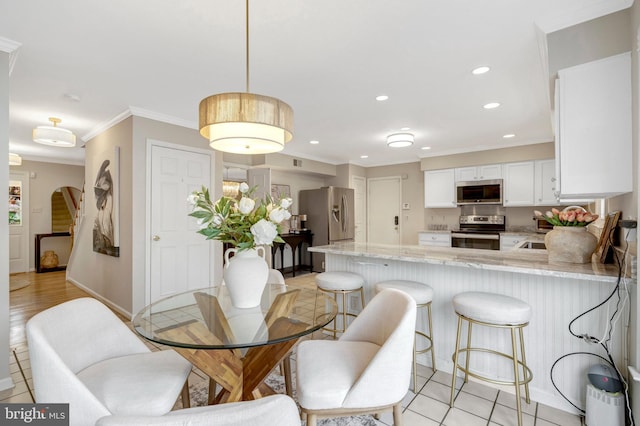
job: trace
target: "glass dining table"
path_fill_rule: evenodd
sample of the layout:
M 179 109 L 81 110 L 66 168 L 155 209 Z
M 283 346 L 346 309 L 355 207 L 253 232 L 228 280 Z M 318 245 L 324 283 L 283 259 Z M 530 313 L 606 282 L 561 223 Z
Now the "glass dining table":
M 291 387 L 288 357 L 292 348 L 299 339 L 320 329 L 333 320 L 337 312 L 337 302 L 323 294 L 307 288 L 290 288 L 282 284 L 266 284 L 259 307 L 242 309 L 233 307 L 226 286 L 217 286 L 180 293 L 157 301 L 145 307 L 134 317 L 133 324 L 134 330 L 148 340 L 170 346 L 211 378 L 209 390 L 209 403 L 229 402 L 253 399 L 274 393 L 263 381 L 280 362 L 284 365 L 286 385 L 289 394 Z M 222 388 L 216 395 L 216 383 Z

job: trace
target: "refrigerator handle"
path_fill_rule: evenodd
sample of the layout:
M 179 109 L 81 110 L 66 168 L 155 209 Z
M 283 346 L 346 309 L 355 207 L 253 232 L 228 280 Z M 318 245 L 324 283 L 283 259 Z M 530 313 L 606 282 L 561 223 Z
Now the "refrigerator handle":
M 348 228 L 348 220 L 349 216 L 347 199 L 346 195 L 343 194 L 342 198 L 342 202 L 343 206 L 342 205 L 343 215 L 343 221 L 342 225 L 343 229 L 343 233 L 346 233 Z

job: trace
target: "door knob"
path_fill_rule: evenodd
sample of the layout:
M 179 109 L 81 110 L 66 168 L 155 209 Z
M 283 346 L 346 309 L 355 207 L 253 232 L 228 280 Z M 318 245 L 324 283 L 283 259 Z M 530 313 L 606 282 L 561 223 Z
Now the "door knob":
M 154 235 L 152 239 L 154 240 L 152 241 L 156 241 L 160 240 L 160 237 L 158 235 Z

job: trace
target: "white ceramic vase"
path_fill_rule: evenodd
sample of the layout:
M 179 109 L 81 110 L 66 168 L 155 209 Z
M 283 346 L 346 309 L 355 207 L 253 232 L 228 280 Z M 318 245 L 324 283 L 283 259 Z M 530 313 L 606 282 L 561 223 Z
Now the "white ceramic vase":
M 240 250 L 232 248 L 226 250 L 224 256 L 225 264 L 223 274 L 223 278 L 228 290 L 231 300 L 232 305 L 237 308 L 253 308 L 260 305 L 262 295 L 268 279 L 269 268 L 264 257 L 265 253 L 264 247 L 257 247 L 256 249 Z M 231 252 L 235 254 L 230 258 Z
M 590 263 L 597 244 L 597 238 L 592 233 L 588 232 L 586 227 L 562 226 L 554 226 L 553 230 L 547 233 L 545 237 L 545 243 L 548 254 L 548 261 L 553 264 L 558 263 Z

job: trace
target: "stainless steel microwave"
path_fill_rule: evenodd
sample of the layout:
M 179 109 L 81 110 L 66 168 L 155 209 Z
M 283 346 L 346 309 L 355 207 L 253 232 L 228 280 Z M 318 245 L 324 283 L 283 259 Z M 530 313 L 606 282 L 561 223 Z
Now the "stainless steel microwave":
M 464 181 L 460 182 L 456 182 L 456 199 L 457 205 L 466 205 L 489 204 L 503 205 L 503 179 L 494 179 L 492 180 Z

